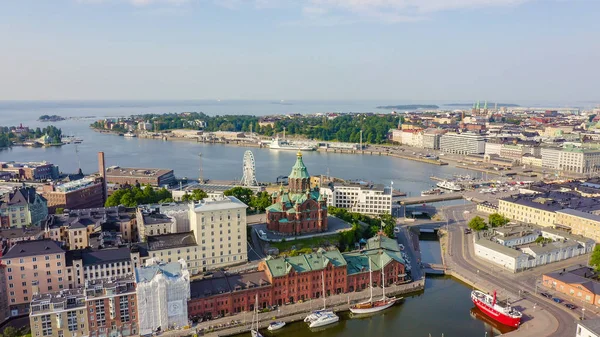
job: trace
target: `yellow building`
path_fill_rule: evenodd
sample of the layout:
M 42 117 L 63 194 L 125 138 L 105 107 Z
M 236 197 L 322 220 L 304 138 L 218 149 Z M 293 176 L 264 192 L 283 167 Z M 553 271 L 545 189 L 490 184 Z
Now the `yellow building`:
M 499 200 L 498 213 L 512 220 L 533 224 L 545 227 L 554 226 L 556 219 L 556 211 L 562 208 L 560 204 L 551 199 L 540 197 L 535 198 L 525 197 L 519 197 L 502 199 Z
M 32 336 L 56 337 L 84 337 L 89 336 L 89 325 L 87 315 L 85 296 L 82 288 L 64 290 L 60 292 L 40 294 L 34 294 L 30 306 L 30 313 L 29 317 Z
M 562 226 L 567 227 L 571 229 L 572 234 L 581 235 L 592 239 L 597 242 L 600 242 L 600 216 L 593 214 L 571 209 L 556 210 L 556 224 Z
M 194 232 L 190 232 L 166 234 L 147 237 L 148 249 L 148 258 L 167 263 L 176 262 L 182 259 L 187 262 L 188 268 L 191 274 L 195 274 L 203 270 L 202 260 L 201 256 L 206 256 L 207 252 L 197 245 Z M 212 247 L 217 245 L 223 246 L 223 241 L 218 242 L 211 242 Z

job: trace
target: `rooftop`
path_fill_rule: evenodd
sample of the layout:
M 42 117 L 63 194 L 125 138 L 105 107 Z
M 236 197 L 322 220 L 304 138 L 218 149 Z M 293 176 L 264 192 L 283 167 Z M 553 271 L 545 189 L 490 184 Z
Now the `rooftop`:
M 217 294 L 236 292 L 261 287 L 270 286 L 267 275 L 264 271 L 256 271 L 254 272 L 227 275 L 229 274 L 218 273 L 210 277 L 199 280 L 195 280 L 190 283 L 191 299 L 197 299 L 207 297 Z
M 525 255 L 522 251 L 508 247 L 503 245 L 484 238 L 480 238 L 479 233 L 476 233 L 477 237 L 476 239 L 476 243 L 482 246 L 495 251 L 511 257 L 516 258 Z
M 178 233 L 165 234 L 147 237 L 148 249 L 150 251 L 169 249 L 183 247 L 197 246 L 197 245 L 193 231 L 188 232 Z
M 219 211 L 226 210 L 244 208 L 249 207 L 234 196 L 224 196 L 219 198 L 206 198 L 195 204 L 194 205 L 194 212 Z
M 116 166 L 111 166 L 106 169 L 106 173 L 107 177 L 159 177 L 173 172 L 173 170 L 167 169 L 143 168 L 127 168 Z
M 41 314 L 50 312 L 74 309 L 83 308 L 86 306 L 85 296 L 82 288 L 78 288 L 74 289 L 66 289 L 58 292 L 39 294 L 33 294 L 30 308 L 32 316 L 33 315 Z
M 584 327 L 588 330 L 596 334 L 600 334 L 600 319 L 589 319 L 585 320 L 577 321 L 578 325 L 580 325 Z
M 558 271 L 546 274 L 545 276 L 555 279 L 568 284 L 576 284 L 580 285 L 595 294 L 600 295 L 600 283 L 590 278 L 596 275 L 592 269 L 588 267 L 582 267 L 569 271 Z
M 143 266 L 135 269 L 136 283 L 151 282 L 156 275 L 160 274 L 164 275 L 169 278 L 178 278 L 188 274 L 187 269 L 185 261 L 179 261 L 181 262 L 162 263 L 158 263 L 147 266 Z
M 142 218 L 143 218 L 144 225 L 150 225 L 157 224 L 172 223 L 173 219 L 167 215 L 160 213 L 152 212 L 154 213 L 147 213 L 143 214 Z
M 88 266 L 99 265 L 109 263 L 131 261 L 131 250 L 127 247 L 120 247 L 118 248 L 92 249 L 88 248 L 81 250 L 71 250 L 67 252 L 68 258 L 75 260 L 81 259 L 83 263 L 83 266 Z
M 19 241 L 12 247 L 9 250 L 3 257 L 4 259 L 8 259 L 25 257 L 38 255 L 55 254 L 64 254 L 65 252 L 60 246 L 58 242 L 48 239 L 40 239 L 42 240 Z
M 4 228 L 0 229 L 0 241 L 4 239 L 7 240 L 12 240 L 23 239 L 33 237 L 39 237 L 43 236 L 44 232 L 40 227 L 32 227 L 30 228 Z
M 95 179 L 91 178 L 84 178 L 82 179 L 81 179 L 69 182 L 56 186 L 56 191 L 62 192 L 66 193 L 75 191 L 84 188 L 88 187 L 95 184 Z
M 285 257 L 273 259 L 267 259 L 265 263 L 270 272 L 273 277 L 281 277 L 293 270 L 297 273 L 309 272 L 310 271 L 323 270 L 330 262 L 334 267 L 345 266 L 346 262 L 341 253 L 337 250 L 326 251 L 321 248 L 317 253 L 313 253 L 291 257 Z
M 557 213 L 567 214 L 568 215 L 575 216 L 589 220 L 596 221 L 600 222 L 600 215 L 597 215 L 586 212 L 581 211 L 572 209 L 561 209 L 563 210 L 558 210 Z

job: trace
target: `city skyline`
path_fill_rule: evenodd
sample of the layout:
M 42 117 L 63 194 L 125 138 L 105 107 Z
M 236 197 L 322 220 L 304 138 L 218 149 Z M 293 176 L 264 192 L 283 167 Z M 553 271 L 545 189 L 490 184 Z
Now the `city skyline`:
M 599 45 L 591 43 L 599 34 L 593 17 L 600 5 L 589 1 L 474 0 L 440 1 L 387 0 L 363 1 L 306 0 L 292 3 L 272 0 L 241 1 L 149 0 L 66 0 L 58 3 L 14 2 L 3 4 L 1 28 L 12 33 L 0 37 L 4 49 L 12 52 L 0 54 L 0 69 L 5 80 L 0 85 L 0 100 L 174 99 L 343 100 L 353 99 L 436 100 L 468 100 L 474 97 L 492 97 L 500 101 L 523 100 L 597 100 L 593 83 L 600 73 L 594 62 L 600 53 Z

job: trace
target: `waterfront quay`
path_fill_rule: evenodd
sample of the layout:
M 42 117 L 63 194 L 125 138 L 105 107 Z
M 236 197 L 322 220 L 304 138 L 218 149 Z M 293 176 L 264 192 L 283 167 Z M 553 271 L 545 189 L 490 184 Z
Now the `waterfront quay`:
M 189 330 L 179 330 L 164 332 L 163 336 L 180 336 L 195 333 L 206 336 L 230 336 L 249 332 L 252 318 L 252 312 L 246 312 L 238 314 L 208 321 L 201 322 Z M 323 308 L 323 303 L 322 299 L 313 299 L 299 303 L 279 306 L 274 310 L 267 312 L 259 313 L 260 329 L 267 328 L 270 323 L 275 320 L 288 323 L 302 321 L 309 312 Z M 343 294 L 329 296 L 325 299 L 327 308 L 332 309 L 336 312 L 348 311 L 350 305 L 370 298 L 370 291 L 366 289 L 361 291 Z M 423 291 L 425 286 L 425 278 L 407 284 L 386 286 L 386 296 L 399 296 L 406 295 Z M 378 287 L 373 289 L 373 295 L 375 299 L 382 294 L 382 289 Z M 396 305 L 403 305 L 401 301 Z
M 580 318 L 578 314 L 553 301 L 541 296 L 539 292 L 544 291 L 537 287 L 537 280 L 545 271 L 560 268 L 566 265 L 581 262 L 582 257 L 533 269 L 521 274 L 515 274 L 502 270 L 502 266 L 496 266 L 475 256 L 472 238 L 472 234 L 464 234 L 463 230 L 471 217 L 475 216 L 472 205 L 468 206 L 451 206 L 442 210 L 442 214 L 454 214 L 449 219 L 449 224 L 442 231 L 441 242 L 443 262 L 446 274 L 456 278 L 473 287 L 489 293 L 497 290 L 499 299 L 508 299 L 512 306 L 524 313 L 520 328 L 506 335 L 515 337 L 566 336 L 573 335 L 575 331 L 575 320 Z M 463 210 L 470 210 L 470 213 L 463 213 Z

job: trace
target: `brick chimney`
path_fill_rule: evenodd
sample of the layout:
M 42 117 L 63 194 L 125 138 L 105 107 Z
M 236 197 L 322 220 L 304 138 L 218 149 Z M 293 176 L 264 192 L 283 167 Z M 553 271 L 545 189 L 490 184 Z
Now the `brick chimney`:
M 98 163 L 99 175 L 101 176 L 103 185 L 103 203 L 105 203 L 107 199 L 107 191 L 106 172 L 106 168 L 105 163 L 104 152 L 98 152 Z

